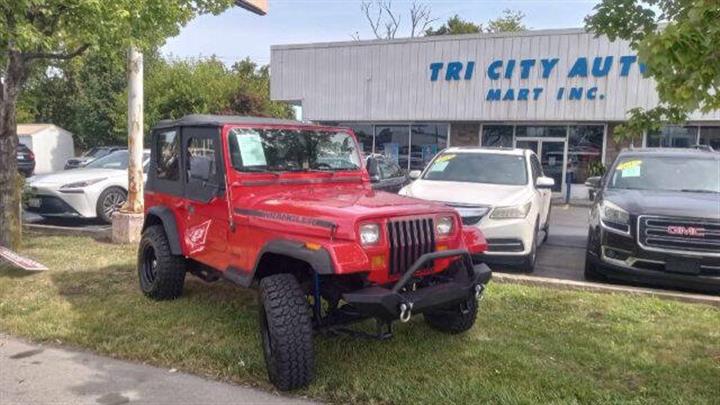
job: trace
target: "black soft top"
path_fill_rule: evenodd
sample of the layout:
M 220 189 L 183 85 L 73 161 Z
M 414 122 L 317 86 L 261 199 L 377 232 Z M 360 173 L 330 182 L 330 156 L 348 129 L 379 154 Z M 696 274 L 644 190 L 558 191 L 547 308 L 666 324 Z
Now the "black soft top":
M 222 126 L 229 124 L 248 124 L 271 125 L 315 126 L 317 125 L 294 120 L 248 116 L 214 115 L 191 114 L 176 120 L 163 120 L 159 121 L 155 128 L 160 128 L 180 126 L 209 126 L 213 127 Z
M 720 160 L 720 153 L 702 148 L 639 148 L 635 149 L 626 149 L 621 152 L 619 157 L 639 157 L 648 156 L 671 157 L 675 157 L 691 159 L 695 159 L 699 158 Z

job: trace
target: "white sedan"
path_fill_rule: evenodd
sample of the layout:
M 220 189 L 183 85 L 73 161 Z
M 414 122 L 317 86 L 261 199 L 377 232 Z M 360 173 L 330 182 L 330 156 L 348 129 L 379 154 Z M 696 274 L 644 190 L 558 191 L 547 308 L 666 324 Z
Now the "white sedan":
M 554 184 L 554 180 L 543 175 L 540 162 L 533 151 L 517 149 L 462 148 L 448 148 L 436 156 L 424 170 L 411 172 L 410 176 L 416 180 L 401 190 L 399 194 L 422 199 L 443 202 L 455 208 L 461 215 L 464 225 L 480 227 L 487 240 L 488 249 L 481 259 L 485 262 L 519 267 L 525 271 L 531 272 L 534 268 L 538 247 L 547 237 L 549 230 L 549 216 L 551 204 L 551 188 Z
M 35 176 L 28 179 L 28 197 L 25 204 L 25 209 L 44 217 L 65 217 L 96 218 L 110 224 L 113 213 L 121 207 L 127 199 L 128 177 L 128 161 L 129 153 L 125 150 L 120 150 L 98 159 L 79 169 Z M 143 164 L 145 171 L 149 160 L 149 151 L 144 151 Z

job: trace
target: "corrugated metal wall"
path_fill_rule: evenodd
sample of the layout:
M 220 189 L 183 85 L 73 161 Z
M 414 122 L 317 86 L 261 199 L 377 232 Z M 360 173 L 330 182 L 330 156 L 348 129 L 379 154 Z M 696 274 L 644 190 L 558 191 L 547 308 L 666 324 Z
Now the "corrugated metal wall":
M 626 42 L 596 38 L 582 30 L 568 30 L 538 31 L 517 34 L 473 35 L 382 41 L 372 41 L 273 46 L 271 53 L 271 97 L 276 100 L 297 101 L 302 102 L 304 119 L 319 121 L 623 121 L 627 110 L 634 107 L 654 107 L 658 100 L 653 81 L 642 77 L 636 63 L 627 77 L 621 77 L 619 60 L 621 56 L 634 54 Z M 537 62 L 528 79 L 521 79 L 519 65 L 510 79 L 490 80 L 487 73 L 488 64 L 497 59 L 505 61 L 536 58 Z M 614 56 L 614 62 L 610 72 L 606 77 L 568 78 L 568 73 L 578 57 L 587 57 L 591 67 L 594 57 Z M 470 80 L 446 81 L 444 69 L 437 81 L 431 81 L 430 63 L 475 61 L 475 72 Z M 545 89 L 538 100 L 519 101 L 486 101 L 487 91 L 492 88 L 515 89 L 536 87 Z M 605 99 L 556 100 L 556 92 L 559 87 L 574 87 L 597 87 Z M 560 58 L 549 78 L 542 78 L 540 63 L 542 58 Z M 693 117 L 704 120 L 720 120 L 720 111 L 709 115 Z

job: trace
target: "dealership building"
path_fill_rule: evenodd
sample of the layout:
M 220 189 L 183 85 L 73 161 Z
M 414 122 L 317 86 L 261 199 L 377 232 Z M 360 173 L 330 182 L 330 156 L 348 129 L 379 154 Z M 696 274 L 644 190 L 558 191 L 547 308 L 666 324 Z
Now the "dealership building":
M 556 179 L 556 192 L 564 191 L 566 182 L 580 184 L 602 164 L 611 162 L 621 147 L 613 142 L 613 129 L 625 120 L 627 111 L 635 107 L 652 108 L 658 104 L 654 81 L 643 76 L 644 68 L 627 42 L 597 37 L 578 28 L 497 34 L 479 34 L 402 39 L 285 45 L 273 46 L 271 52 L 271 98 L 301 106 L 303 119 L 319 123 L 336 124 L 353 128 L 365 153 L 385 153 L 407 170 L 422 169 L 436 152 L 448 146 L 482 146 L 531 148 L 539 154 L 546 174 Z M 693 114 L 685 126 L 666 126 L 660 132 L 643 134 L 642 146 L 687 147 L 707 143 L 720 151 L 720 110 L 706 114 Z M 585 192 L 582 187 L 571 187 L 573 194 Z

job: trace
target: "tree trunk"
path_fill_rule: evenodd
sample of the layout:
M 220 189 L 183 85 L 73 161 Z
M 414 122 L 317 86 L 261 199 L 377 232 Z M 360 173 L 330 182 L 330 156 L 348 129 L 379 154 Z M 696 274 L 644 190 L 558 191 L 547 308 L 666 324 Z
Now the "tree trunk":
M 16 105 L 19 91 L 25 80 L 28 66 L 20 53 L 16 51 L 8 51 L 4 81 L 1 86 L 0 99 L 0 246 L 16 248 L 20 241 L 20 227 L 19 208 L 21 192 L 18 188 L 18 176 L 16 154 L 16 148 L 18 143 L 16 119 Z
M 134 46 L 129 49 L 128 58 L 128 148 L 129 155 L 128 178 L 128 201 L 121 211 L 129 213 L 142 214 L 144 202 L 143 195 L 143 129 L 144 125 L 143 120 L 143 54 Z

